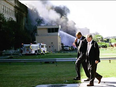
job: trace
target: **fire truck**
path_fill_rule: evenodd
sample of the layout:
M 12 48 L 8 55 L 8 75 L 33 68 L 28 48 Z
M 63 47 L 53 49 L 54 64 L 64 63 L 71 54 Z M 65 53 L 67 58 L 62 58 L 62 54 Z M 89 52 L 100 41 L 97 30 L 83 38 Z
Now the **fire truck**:
M 47 49 L 46 44 L 42 43 L 38 43 L 40 49 L 40 53 L 43 54 L 47 53 Z
M 22 54 L 43 54 L 47 53 L 47 51 L 46 44 L 40 43 L 36 43 L 38 44 L 23 44 L 23 47 L 21 48 L 22 50 Z

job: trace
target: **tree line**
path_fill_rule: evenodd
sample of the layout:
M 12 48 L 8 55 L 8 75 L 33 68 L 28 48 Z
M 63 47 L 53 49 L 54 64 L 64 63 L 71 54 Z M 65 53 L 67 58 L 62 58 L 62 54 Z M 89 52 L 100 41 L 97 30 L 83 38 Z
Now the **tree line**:
M 19 24 L 11 18 L 6 19 L 3 14 L 0 14 L 0 51 L 7 50 L 5 49 L 10 49 L 14 48 L 15 49 L 20 48 L 22 42 L 23 43 L 30 43 L 32 40 L 31 36 L 29 34 L 26 29 L 21 29 L 20 24 Z

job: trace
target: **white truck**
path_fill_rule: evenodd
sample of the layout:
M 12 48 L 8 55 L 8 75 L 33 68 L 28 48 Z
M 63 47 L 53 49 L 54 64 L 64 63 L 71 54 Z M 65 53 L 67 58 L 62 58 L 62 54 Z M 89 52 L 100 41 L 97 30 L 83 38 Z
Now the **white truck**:
M 39 49 L 40 49 L 38 44 L 24 44 L 22 50 L 22 54 L 37 54 Z
M 36 44 L 24 44 L 22 48 L 21 47 L 22 51 L 22 54 L 43 54 L 47 53 L 47 51 L 46 44 L 38 43 Z

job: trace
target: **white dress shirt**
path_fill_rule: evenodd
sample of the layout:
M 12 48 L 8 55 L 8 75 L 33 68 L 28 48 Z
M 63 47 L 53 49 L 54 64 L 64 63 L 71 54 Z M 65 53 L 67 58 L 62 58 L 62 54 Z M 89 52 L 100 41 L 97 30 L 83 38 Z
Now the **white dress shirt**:
M 91 45 L 92 41 L 92 39 L 89 43 L 88 41 L 87 48 L 87 53 L 89 54 L 92 44 Z

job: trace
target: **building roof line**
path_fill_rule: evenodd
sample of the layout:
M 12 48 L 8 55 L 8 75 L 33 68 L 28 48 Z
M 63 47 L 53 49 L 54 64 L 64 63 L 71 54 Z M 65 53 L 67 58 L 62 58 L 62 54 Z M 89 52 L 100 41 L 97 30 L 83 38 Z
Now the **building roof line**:
M 43 28 L 59 28 L 61 27 L 57 25 L 53 26 L 55 25 L 51 26 L 37 26 L 38 29 Z

